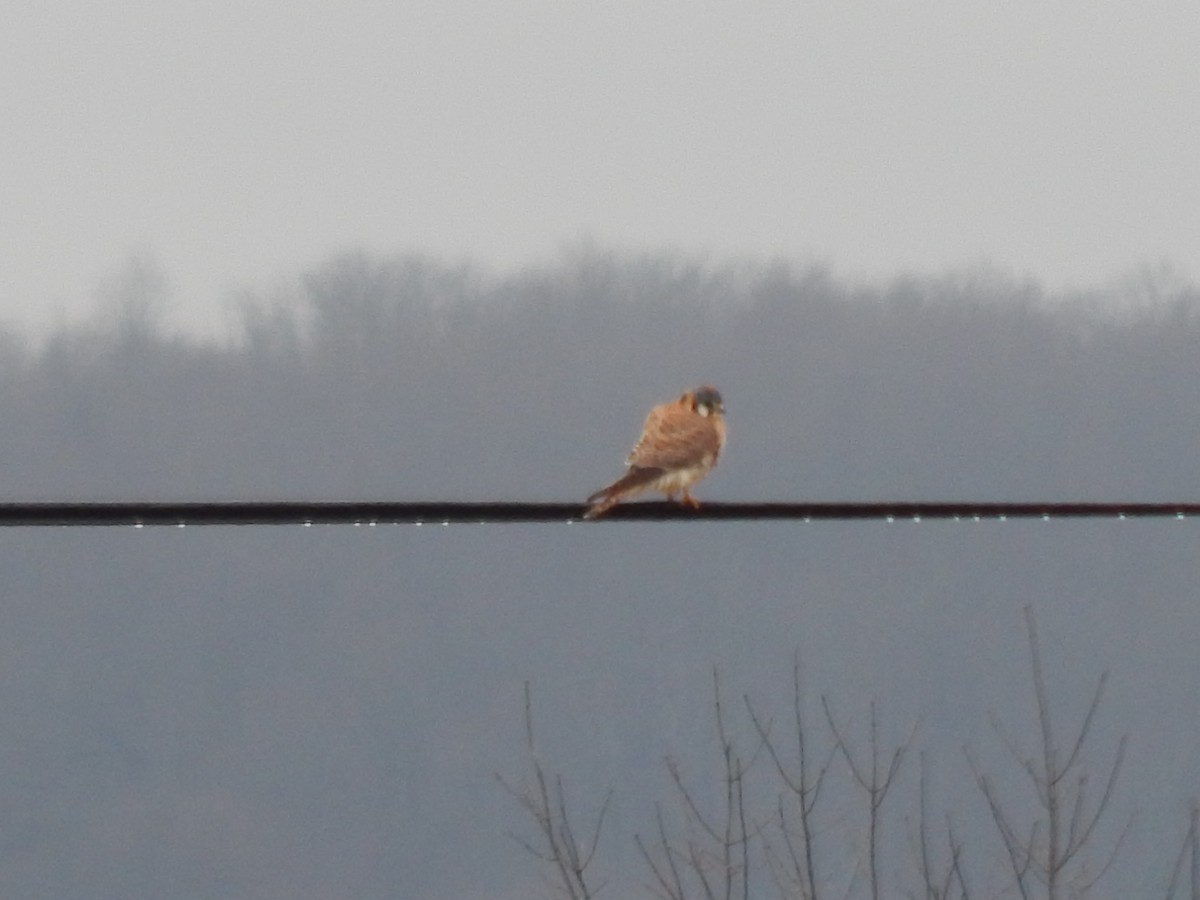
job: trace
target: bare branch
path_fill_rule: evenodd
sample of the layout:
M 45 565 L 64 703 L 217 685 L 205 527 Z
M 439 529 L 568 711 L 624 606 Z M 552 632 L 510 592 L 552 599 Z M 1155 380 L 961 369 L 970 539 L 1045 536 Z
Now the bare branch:
M 685 900 L 686 896 L 681 876 L 669 846 L 662 814 L 661 806 L 656 804 L 656 820 L 659 836 L 659 845 L 664 849 L 665 865 L 664 871 L 660 869 L 640 835 L 635 835 L 635 841 L 643 857 L 657 880 L 663 896 L 669 900 Z
M 1198 828 L 1198 820 L 1200 820 L 1200 808 L 1193 799 L 1190 821 L 1191 849 L 1191 900 L 1200 900 L 1200 828 Z
M 1069 757 L 1062 767 L 1064 772 L 1074 765 L 1090 731 L 1095 714 L 1102 698 L 1109 673 L 1106 669 L 1101 673 L 1095 690 Z
M 962 862 L 962 843 L 956 838 L 950 817 L 947 814 L 947 830 L 948 840 L 951 851 L 951 862 L 955 876 L 959 885 L 962 900 L 969 900 L 969 890 L 966 877 L 963 871 Z
M 548 778 L 539 758 L 534 737 L 530 686 L 527 681 L 524 686 L 524 708 L 526 743 L 533 784 L 518 787 L 497 774 L 497 779 L 534 821 L 540 837 L 541 850 L 531 842 L 514 836 L 515 840 L 536 858 L 550 867 L 556 873 L 550 883 L 569 900 L 588 900 L 595 895 L 595 889 L 589 885 L 586 872 L 594 857 L 612 795 L 610 790 L 598 815 L 591 839 L 584 849 L 580 847 L 569 814 L 565 788 L 562 776 L 557 774 Z
M 1104 791 L 1090 820 L 1079 835 L 1077 842 L 1067 848 L 1072 856 L 1088 841 L 1093 831 L 1106 810 L 1115 787 L 1124 759 L 1128 735 L 1123 735 L 1119 740 L 1117 754 L 1109 773 Z M 1082 789 L 1079 796 L 1082 797 Z
M 751 721 L 784 786 L 794 799 L 798 811 L 801 848 L 797 848 L 785 812 L 782 794 L 778 801 L 779 827 L 787 849 L 792 871 L 791 879 L 805 899 L 818 900 L 818 882 L 815 860 L 815 831 L 813 815 L 833 759 L 840 752 L 837 745 L 830 747 L 828 755 L 813 774 L 809 756 L 808 737 L 802 705 L 803 699 L 798 652 L 794 652 L 792 670 L 792 713 L 795 732 L 795 771 L 785 764 L 776 742 L 771 735 L 770 723 L 765 723 L 755 710 L 748 696 L 743 698 Z
M 948 900 L 955 881 L 960 879 L 961 871 L 960 859 L 961 847 L 955 838 L 953 830 L 947 815 L 947 826 L 949 861 L 940 867 L 940 873 L 935 871 L 934 854 L 930 839 L 927 800 L 928 767 L 926 754 L 922 751 L 920 758 L 917 835 L 912 849 L 915 855 L 925 900 Z M 910 833 L 910 844 L 914 841 Z
M 751 824 L 746 806 L 745 779 L 749 766 L 739 754 L 727 726 L 718 670 L 713 668 L 713 698 L 714 722 L 720 746 L 723 795 L 719 810 L 706 814 L 693 789 L 686 783 L 680 762 L 669 755 L 665 760 L 668 772 L 681 805 L 688 837 L 685 841 L 671 841 L 660 812 L 659 818 L 660 848 L 674 870 L 668 873 L 661 864 L 651 865 L 661 889 L 665 883 L 673 890 L 685 891 L 694 887 L 708 900 L 744 900 L 749 895 L 751 878 L 750 841 L 760 830 Z M 650 858 L 652 852 L 642 844 L 643 855 Z M 756 755 L 767 743 L 760 741 Z
M 933 885 L 933 877 L 928 834 L 927 809 L 927 755 L 922 751 L 919 760 L 918 821 L 918 859 L 919 869 L 925 889 L 926 900 L 936 900 L 938 894 Z
M 1019 892 L 1024 900 L 1028 900 L 1029 895 L 1025 880 L 1029 865 L 1030 848 L 1019 841 L 996 796 L 988 777 L 981 772 L 969 748 L 963 748 L 976 782 L 988 805 L 991 816 L 1001 836 Z
M 723 837 L 707 819 L 699 808 L 683 781 L 678 762 L 668 755 L 665 761 L 671 778 L 691 817 L 709 837 L 718 842 L 722 841 Z
M 1132 813 L 1127 819 L 1125 824 L 1117 838 L 1104 864 L 1095 876 L 1080 885 L 1079 893 L 1086 895 L 1092 887 L 1100 881 L 1113 865 L 1130 830 L 1133 822 Z
M 1098 874 L 1088 878 L 1089 863 L 1080 855 L 1092 841 L 1098 824 L 1106 817 L 1125 756 L 1128 736 L 1120 738 L 1113 764 L 1108 770 L 1100 797 L 1093 804 L 1088 797 L 1089 774 L 1083 767 L 1083 756 L 1107 682 L 1107 673 L 1101 674 L 1065 758 L 1058 746 L 1043 665 L 1036 622 L 1032 606 L 1025 606 L 1024 615 L 1029 646 L 1035 710 L 1041 753 L 1038 759 L 1026 759 L 1005 739 L 1005 744 L 1025 774 L 1036 795 L 1042 813 L 1030 823 L 1028 840 L 1021 838 L 1010 815 L 1004 809 L 990 780 L 983 774 L 968 750 L 967 756 L 978 785 L 1000 834 L 1022 897 L 1029 897 L 1026 876 L 1030 872 L 1043 882 L 1048 900 L 1057 900 L 1063 888 L 1076 895 L 1096 883 L 1113 864 L 1129 825 L 1119 835 Z M 1003 731 L 993 717 L 993 726 L 1003 740 Z
M 1183 840 L 1175 862 L 1165 896 L 1166 900 L 1174 900 L 1184 861 L 1190 856 L 1190 866 L 1191 886 L 1189 896 L 1194 900 L 1200 897 L 1200 846 L 1200 806 L 1194 798 L 1189 813 L 1189 828 Z
M 868 833 L 868 866 L 870 878 L 872 900 L 878 900 L 881 887 L 879 877 L 878 862 L 881 822 L 880 810 L 910 743 L 912 735 L 894 749 L 888 764 L 886 775 L 880 776 L 878 727 L 876 705 L 872 700 L 869 736 L 870 754 L 869 775 L 866 774 L 866 766 L 855 760 L 840 729 L 837 725 L 827 697 L 822 695 L 822 704 L 830 729 L 854 779 L 868 796 L 869 810 Z
M 710 882 L 707 872 L 709 867 L 706 863 L 702 849 L 693 842 L 688 842 L 688 859 L 692 870 L 703 889 L 706 900 L 716 900 L 716 895 Z

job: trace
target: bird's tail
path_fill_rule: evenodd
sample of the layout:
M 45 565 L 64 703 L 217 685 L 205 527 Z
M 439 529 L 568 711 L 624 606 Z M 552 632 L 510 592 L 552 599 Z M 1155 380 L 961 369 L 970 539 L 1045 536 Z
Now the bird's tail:
M 588 497 L 586 503 L 590 505 L 584 515 L 584 519 L 592 519 L 601 515 L 625 499 L 629 499 L 649 489 L 657 479 L 664 474 L 661 468 L 632 466 L 626 474 L 612 484 Z
M 605 513 L 619 502 L 618 498 L 610 497 L 604 492 L 599 492 L 601 493 L 592 495 L 587 502 L 591 504 L 582 517 L 585 519 L 593 519 Z

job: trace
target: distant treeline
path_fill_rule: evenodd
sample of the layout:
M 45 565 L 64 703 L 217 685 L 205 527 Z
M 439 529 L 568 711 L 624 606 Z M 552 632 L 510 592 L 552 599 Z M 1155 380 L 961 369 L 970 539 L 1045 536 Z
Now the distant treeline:
M 1193 453 L 1199 437 L 1196 386 L 1200 381 L 1200 290 L 1156 268 L 1090 293 L 1050 296 L 1035 283 L 981 268 L 866 287 L 821 268 L 764 262 L 715 263 L 673 254 L 618 254 L 590 248 L 505 276 L 418 256 L 341 255 L 310 271 L 280 296 L 241 298 L 238 339 L 216 344 L 167 334 L 158 326 L 166 281 L 152 265 L 138 260 L 108 285 L 106 314 L 88 326 L 61 329 L 36 351 L 11 335 L 0 350 L 5 481 L 8 498 L 235 496 L 377 497 L 514 495 L 562 499 L 595 486 L 578 480 L 579 470 L 607 478 L 648 406 L 701 379 L 718 383 L 729 398 L 732 433 L 726 491 L 767 498 L 849 499 L 905 496 L 1090 499 L 1112 496 L 1164 499 L 1200 494 Z

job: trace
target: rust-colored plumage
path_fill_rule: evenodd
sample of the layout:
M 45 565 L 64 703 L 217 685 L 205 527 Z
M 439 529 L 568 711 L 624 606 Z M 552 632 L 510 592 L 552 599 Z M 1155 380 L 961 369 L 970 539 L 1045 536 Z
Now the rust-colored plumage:
M 704 477 L 716 463 L 726 441 L 723 401 L 717 389 L 707 385 L 685 393 L 675 401 L 654 407 L 648 415 L 641 436 L 626 459 L 628 470 L 624 476 L 586 500 L 590 506 L 584 518 L 595 518 L 619 503 L 648 492 L 659 491 L 672 500 L 681 494 L 681 502 L 694 508 L 700 505 L 690 494 L 690 487 Z

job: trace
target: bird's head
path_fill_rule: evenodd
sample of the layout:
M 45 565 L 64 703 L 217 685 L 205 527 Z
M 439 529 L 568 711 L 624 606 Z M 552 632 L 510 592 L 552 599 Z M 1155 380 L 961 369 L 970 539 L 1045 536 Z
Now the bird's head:
M 723 401 L 720 393 L 714 386 L 704 385 L 685 395 L 685 400 L 689 400 L 691 408 L 700 415 L 706 417 L 710 415 L 724 413 Z

